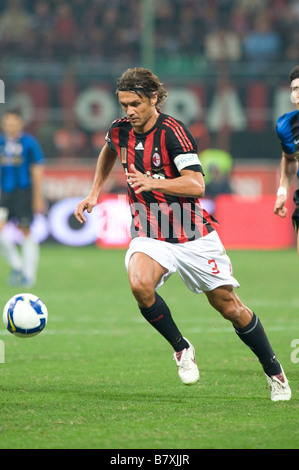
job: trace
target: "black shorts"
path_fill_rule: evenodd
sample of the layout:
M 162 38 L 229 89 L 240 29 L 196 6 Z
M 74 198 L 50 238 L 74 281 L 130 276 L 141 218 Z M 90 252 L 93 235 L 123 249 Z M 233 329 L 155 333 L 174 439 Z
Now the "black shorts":
M 19 226 L 24 228 L 29 227 L 33 220 L 32 199 L 32 192 L 31 187 L 27 189 L 17 189 L 10 193 L 2 192 L 0 199 L 0 209 L 5 209 L 8 211 L 7 216 L 7 221 L 10 220 L 15 221 Z
M 294 192 L 293 199 L 293 200 L 296 205 L 296 207 L 292 215 L 292 220 L 293 226 L 296 232 L 298 232 L 299 224 L 299 189 L 298 189 Z

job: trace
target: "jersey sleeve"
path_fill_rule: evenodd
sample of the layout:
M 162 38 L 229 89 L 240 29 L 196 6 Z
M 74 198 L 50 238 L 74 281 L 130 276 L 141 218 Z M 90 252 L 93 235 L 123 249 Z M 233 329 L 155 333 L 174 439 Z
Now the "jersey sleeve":
M 117 151 L 113 138 L 115 139 L 118 134 L 120 125 L 125 120 L 121 119 L 116 119 L 118 120 L 113 121 L 105 137 L 105 140 L 110 150 L 114 152 L 118 152 Z
M 31 162 L 34 163 L 40 164 L 44 164 L 45 160 L 44 154 L 42 149 L 39 143 L 35 137 L 31 136 L 28 135 L 29 146 L 30 152 Z
M 179 172 L 185 169 L 203 173 L 203 171 L 197 152 L 197 145 L 194 138 L 188 128 L 182 123 L 170 117 L 167 117 L 164 122 L 167 130 L 166 133 L 166 144 L 169 156 L 175 166 Z
M 281 146 L 283 151 L 287 154 L 293 154 L 295 151 L 295 147 L 293 138 L 291 130 L 289 123 L 289 119 L 287 119 L 287 115 L 283 115 L 278 118 L 276 125 L 276 132 Z
M 110 150 L 116 152 L 116 149 L 111 136 L 111 128 L 110 128 L 107 133 L 105 137 L 105 140 Z

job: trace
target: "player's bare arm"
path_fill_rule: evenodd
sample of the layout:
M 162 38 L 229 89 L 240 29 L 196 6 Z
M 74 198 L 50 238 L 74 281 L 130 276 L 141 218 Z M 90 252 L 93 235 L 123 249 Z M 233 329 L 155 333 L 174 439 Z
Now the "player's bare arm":
M 131 173 L 127 173 L 128 181 L 137 194 L 146 191 L 158 191 L 170 195 L 186 197 L 204 197 L 205 185 L 202 173 L 189 170 L 183 170 L 180 172 L 181 176 L 173 179 L 157 179 L 147 176 L 136 169 L 134 165 L 131 165 Z
M 103 185 L 107 179 L 115 163 L 117 157 L 117 153 L 110 150 L 107 144 L 106 144 L 101 151 L 98 158 L 93 184 L 90 192 L 88 196 L 79 203 L 74 214 L 79 222 L 82 223 L 86 222 L 86 218 L 84 214 L 85 209 L 90 214 L 97 203 L 99 194 Z
M 42 189 L 44 176 L 44 165 L 36 164 L 31 165 L 32 188 L 32 199 L 33 209 L 34 213 L 43 213 L 45 209 L 45 201 L 43 195 Z
M 287 154 L 283 151 L 282 156 L 280 170 L 280 183 L 274 208 L 274 213 L 278 215 L 283 218 L 287 216 L 287 209 L 285 206 L 286 201 L 288 192 L 297 172 L 298 168 L 298 161 L 294 155 Z

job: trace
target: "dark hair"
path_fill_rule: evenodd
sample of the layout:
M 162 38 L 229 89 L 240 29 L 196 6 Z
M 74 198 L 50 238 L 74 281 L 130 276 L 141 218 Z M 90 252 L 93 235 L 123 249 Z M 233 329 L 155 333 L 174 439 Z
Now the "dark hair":
M 4 110 L 2 115 L 4 116 L 7 115 L 11 114 L 18 117 L 18 118 L 23 119 L 22 114 L 19 109 L 15 108 L 9 108 Z
M 163 85 L 160 81 L 158 77 L 152 73 L 149 69 L 135 67 L 137 68 L 127 69 L 118 80 L 117 83 L 116 94 L 120 91 L 130 91 L 134 92 L 138 95 L 142 94 L 150 99 L 156 92 L 158 95 L 158 97 L 156 105 L 157 109 L 163 103 L 167 96 L 167 92 Z
M 299 78 L 299 66 L 295 66 L 291 71 L 289 75 L 289 78 L 290 84 L 294 79 Z

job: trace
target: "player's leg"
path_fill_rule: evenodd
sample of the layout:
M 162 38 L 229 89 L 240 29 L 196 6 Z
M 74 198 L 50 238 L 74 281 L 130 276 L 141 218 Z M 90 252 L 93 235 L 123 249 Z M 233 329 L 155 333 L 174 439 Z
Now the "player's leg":
M 279 362 L 276 360 L 275 355 L 272 349 L 262 326 L 259 320 L 251 310 L 243 304 L 235 292 L 232 286 L 222 286 L 205 293 L 210 303 L 216 310 L 220 312 L 223 317 L 231 322 L 234 327 L 236 332 L 242 341 L 256 354 L 264 368 L 265 372 L 271 375 L 281 373 L 281 368 Z
M 11 238 L 9 234 L 5 233 L 4 226 L 0 224 L 0 250 L 3 257 L 6 261 L 10 269 L 10 275 L 8 281 L 10 285 L 15 285 L 19 284 L 21 278 L 22 270 L 22 259 L 19 252 L 18 247 Z
M 148 322 L 162 334 L 170 343 L 176 351 L 180 351 L 185 347 L 189 346 L 183 338 L 172 317 L 169 309 L 164 300 L 156 293 L 156 287 L 165 273 L 166 269 L 146 254 L 140 252 L 136 252 L 130 257 L 128 268 L 128 274 L 130 286 L 142 314 Z
M 5 232 L 5 227 L 11 216 L 12 215 L 14 195 L 13 193 L 2 193 L 0 204 L 0 250 L 2 255 L 6 261 L 11 270 L 9 280 L 9 284 L 14 285 L 19 283 L 21 277 L 22 261 L 18 248 L 16 244 L 11 237 L 11 233 Z
M 19 227 L 23 234 L 23 238 L 21 247 L 22 257 L 22 285 L 25 286 L 30 287 L 34 285 L 36 281 L 37 272 L 39 261 L 39 245 L 34 239 L 32 235 L 29 227 Z
M 254 353 L 258 358 L 263 368 L 271 388 L 272 396 L 272 400 L 286 400 L 291 398 L 291 392 L 288 383 L 282 368 L 279 362 L 276 358 L 273 350 L 270 344 L 264 329 L 259 319 L 249 308 L 245 306 L 236 294 L 232 286 L 222 286 L 205 293 L 210 303 L 216 310 L 220 312 L 223 317 L 231 322 L 234 327 L 236 332 L 239 337 Z
M 23 286 L 31 287 L 36 281 L 37 272 L 39 261 L 39 245 L 32 235 L 31 230 L 31 224 L 33 220 L 32 199 L 32 192 L 30 188 L 25 190 L 18 190 L 16 193 L 16 205 L 15 209 L 16 217 L 18 221 L 18 225 L 23 234 L 23 238 L 21 246 L 22 260 L 22 282 Z
M 224 285 L 214 289 L 210 291 L 204 291 L 210 303 L 225 319 L 230 320 L 235 328 L 243 328 L 247 326 L 250 322 L 253 316 L 253 312 L 247 307 L 243 304 L 239 298 L 231 285 Z
M 155 291 L 156 287 L 163 275 L 168 271 L 157 262 L 144 253 L 136 252 L 130 257 L 128 268 L 128 276 L 132 292 L 138 303 L 139 307 L 144 308 L 148 308 L 152 306 L 155 300 Z
M 156 292 L 156 287 L 168 270 L 156 261 L 144 253 L 136 252 L 129 258 L 128 271 L 129 280 L 132 292 L 138 304 L 140 310 L 145 319 L 168 341 L 175 351 L 174 355 L 178 368 L 179 375 L 181 379 L 185 384 L 190 385 L 197 382 L 199 378 L 199 374 L 197 366 L 195 362 L 195 352 L 193 346 L 182 335 L 174 321 L 170 311 L 166 303 Z

